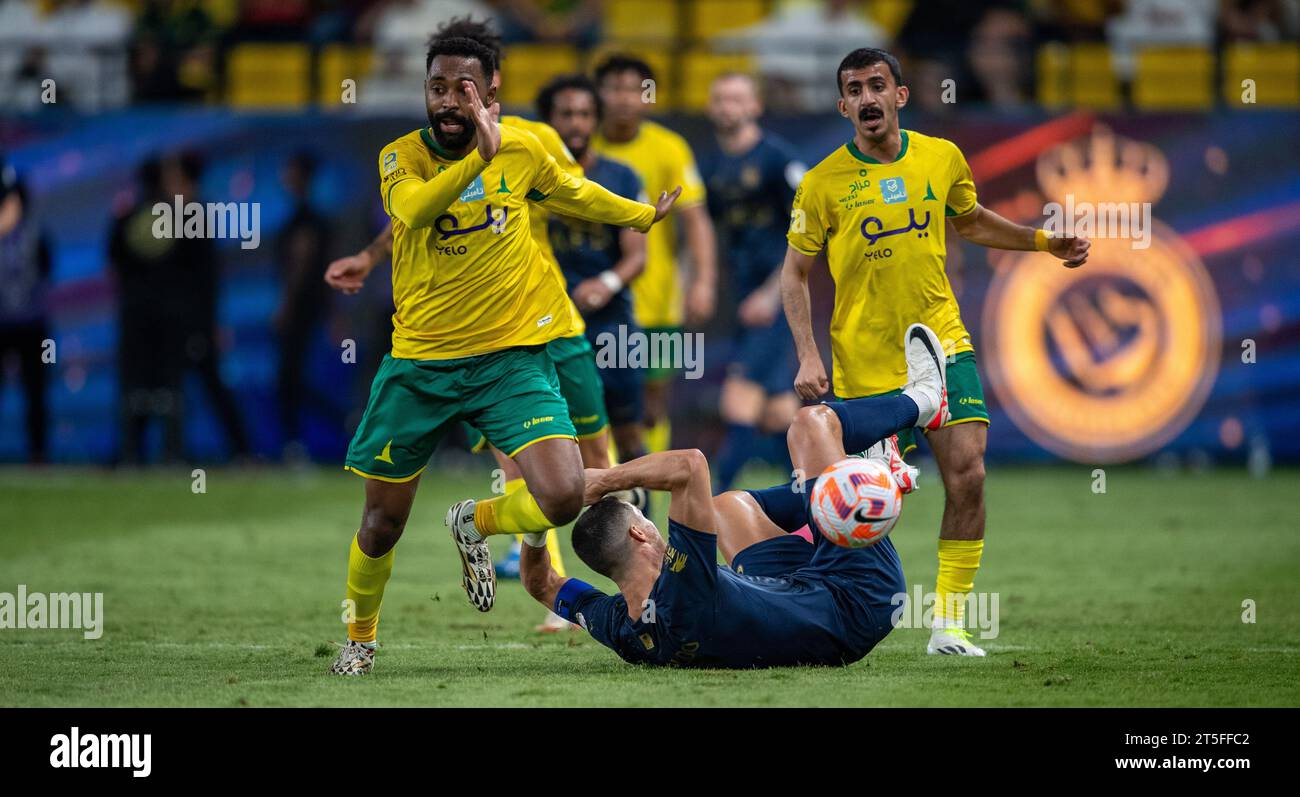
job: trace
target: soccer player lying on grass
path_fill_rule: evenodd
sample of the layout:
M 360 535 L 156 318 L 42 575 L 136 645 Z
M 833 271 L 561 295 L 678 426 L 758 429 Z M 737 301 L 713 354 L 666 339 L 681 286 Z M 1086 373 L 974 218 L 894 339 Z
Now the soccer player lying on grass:
M 628 662 L 664 665 L 742 668 L 806 664 L 841 665 L 860 660 L 892 630 L 893 597 L 907 590 L 898 556 L 888 537 L 867 548 L 838 547 L 818 533 L 808 507 L 814 485 L 797 478 L 793 483 L 755 491 L 734 491 L 712 496 L 708 462 L 697 449 L 652 454 L 607 470 L 587 469 L 585 501 L 592 504 L 572 529 L 575 552 L 587 565 L 616 582 L 621 593 L 610 596 L 577 579 L 563 579 L 552 569 L 542 536 L 526 534 L 521 579 L 532 597 L 581 627 Z M 902 489 L 911 490 L 915 473 L 904 464 L 890 435 L 931 421 L 944 412 L 944 361 L 937 339 L 929 329 L 915 324 L 906 334 L 909 382 L 901 395 L 828 403 L 800 410 L 788 434 L 789 451 L 799 473 L 819 474 L 853 450 L 886 457 Z M 631 505 L 607 494 L 637 486 L 671 492 L 667 542 L 653 523 Z M 787 532 L 811 525 L 813 544 Z M 715 563 L 719 548 L 729 566 Z

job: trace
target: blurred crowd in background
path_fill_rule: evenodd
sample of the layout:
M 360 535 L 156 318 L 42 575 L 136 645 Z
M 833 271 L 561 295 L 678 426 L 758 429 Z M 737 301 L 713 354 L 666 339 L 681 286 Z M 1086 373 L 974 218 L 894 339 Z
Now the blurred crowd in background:
M 40 107 L 33 86 L 53 77 L 65 102 L 87 110 L 144 102 L 223 102 L 239 105 L 300 105 L 337 96 L 339 79 L 350 77 L 362 86 L 357 102 L 373 107 L 400 106 L 418 93 L 425 37 L 439 21 L 458 15 L 492 16 L 513 56 L 516 80 L 506 80 L 508 102 L 530 100 L 540 77 L 587 66 L 609 48 L 633 51 L 650 62 L 668 83 L 664 92 L 669 107 L 702 108 L 705 83 L 720 70 L 743 69 L 763 75 L 768 107 L 777 110 L 818 110 L 834 99 L 834 86 L 824 77 L 843 53 L 857 46 L 884 47 L 900 55 L 910 74 L 923 81 L 955 80 L 963 99 L 1008 108 L 1034 103 L 1121 102 L 1139 74 L 1143 49 L 1159 48 L 1196 70 L 1207 68 L 1179 49 L 1215 54 L 1236 43 L 1265 44 L 1295 40 L 1300 33 L 1300 0 L 723 0 L 117 0 L 0 0 L 0 104 Z M 1072 91 L 1072 83 L 1114 82 L 1116 91 L 1093 87 Z M 1208 70 L 1235 68 L 1210 59 Z M 940 107 L 937 93 L 919 98 Z M 1148 68 L 1167 72 L 1156 57 Z

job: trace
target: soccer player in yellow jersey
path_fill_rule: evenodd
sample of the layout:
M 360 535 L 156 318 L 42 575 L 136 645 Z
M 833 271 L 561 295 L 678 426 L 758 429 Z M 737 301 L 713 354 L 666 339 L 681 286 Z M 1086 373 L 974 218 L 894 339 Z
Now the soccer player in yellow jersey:
M 705 323 L 714 313 L 716 301 L 716 254 L 714 229 L 705 205 L 706 193 L 689 146 L 681 136 L 645 118 L 651 107 L 647 93 L 655 77 L 646 62 L 628 55 L 611 55 L 596 68 L 595 77 L 605 109 L 600 132 L 592 144 L 597 153 L 629 165 L 639 176 L 649 197 L 679 185 L 684 188 L 673 220 L 656 226 L 647 236 L 647 263 L 643 274 L 632 286 L 635 318 L 646 333 L 681 333 L 683 322 L 691 326 Z M 648 448 L 654 452 L 670 448 L 668 419 L 669 385 L 675 370 L 662 362 L 646 371 L 644 409 Z M 677 238 L 676 219 L 682 221 L 693 272 L 684 299 L 676 264 Z
M 544 202 L 571 216 L 645 230 L 668 213 L 679 192 L 662 195 L 655 207 L 628 200 L 564 172 L 530 132 L 499 126 L 493 118 L 495 58 L 491 50 L 467 38 L 435 39 L 427 51 L 426 108 L 430 124 L 383 147 L 379 159 L 381 197 L 393 223 L 394 346 L 376 374 L 367 408 L 348 450 L 346 468 L 367 478 L 362 524 L 351 546 L 348 570 L 349 640 L 331 669 L 338 674 L 364 674 L 373 668 L 374 642 L 383 592 L 392 568 L 394 546 L 402 533 L 422 471 L 441 437 L 454 422 L 469 421 L 518 465 L 528 488 L 481 501 L 465 500 L 452 506 L 446 518 L 460 553 L 466 591 L 475 607 L 487 612 L 495 600 L 495 578 L 485 536 L 497 533 L 541 533 L 572 520 L 581 509 L 584 480 L 574 430 L 545 344 L 573 333 L 573 318 L 562 275 L 544 261 L 529 231 L 529 204 Z
M 929 653 L 984 656 L 963 628 L 961 608 L 979 566 L 985 533 L 984 460 L 988 419 L 970 338 L 945 272 L 945 221 L 968 241 L 995 249 L 1048 251 L 1073 268 L 1085 263 L 1090 243 L 1084 238 L 1058 236 L 1011 222 L 979 205 L 969 165 L 952 142 L 899 128 L 898 114 L 909 98 L 897 59 L 880 49 L 858 49 L 846 56 L 838 67 L 839 113 L 853 124 L 854 137 L 807 173 L 795 195 L 781 280 L 783 302 L 801 363 L 794 387 L 802 398 L 814 401 L 831 388 L 812 331 L 807 279 L 816 255 L 825 250 L 836 292 L 830 327 L 835 395 L 843 399 L 898 393 L 906 382 L 906 364 L 899 345 L 908 326 L 916 321 L 933 328 L 943 349 L 936 357 L 946 361 L 947 405 L 925 429 L 946 489 L 940 540 L 935 622 L 927 649 Z M 904 452 L 915 445 L 909 431 L 898 434 Z
M 609 447 L 610 424 L 593 349 L 584 333 L 585 321 L 575 307 L 573 335 L 554 339 L 547 344 L 547 352 L 555 365 L 562 395 L 568 406 L 585 468 L 607 468 L 610 464 Z M 331 263 L 326 280 L 348 292 L 391 254 L 393 241 L 392 228 L 389 224 L 363 251 Z M 431 39 L 468 38 L 490 49 L 497 61 L 491 84 L 492 89 L 500 90 L 501 40 L 487 21 L 462 16 L 441 24 Z M 534 134 L 546 152 L 567 172 L 576 177 L 584 177 L 583 170 L 556 130 L 546 123 L 517 116 L 500 116 L 499 124 L 523 129 Z M 530 206 L 530 231 L 545 261 L 560 271 L 549 237 L 547 213 L 543 205 L 534 204 Z M 488 446 L 505 476 L 504 489 L 511 493 L 524 487 L 522 475 L 512 459 L 494 447 Z M 550 611 L 537 629 L 544 632 L 576 628 Z M 546 537 L 553 565 L 562 573 L 564 569 L 558 539 L 553 531 Z M 519 543 L 515 543 L 508 558 L 498 565 L 498 576 L 509 577 L 508 569 L 512 561 L 517 571 Z M 477 452 L 487 441 L 477 429 L 465 424 L 472 445 Z M 341 278 L 349 279 L 348 285 L 336 285 Z M 645 237 L 629 229 L 628 234 Z

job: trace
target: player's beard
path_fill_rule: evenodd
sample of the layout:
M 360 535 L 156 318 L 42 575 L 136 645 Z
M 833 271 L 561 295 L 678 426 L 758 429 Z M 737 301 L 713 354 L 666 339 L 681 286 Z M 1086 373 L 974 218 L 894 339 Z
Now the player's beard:
M 432 133 L 439 146 L 448 151 L 457 152 L 466 148 L 473 139 L 476 131 L 471 122 L 465 117 L 453 110 L 445 110 L 428 116 Z M 462 126 L 461 132 L 456 134 L 450 134 L 442 130 L 440 122 L 445 120 L 457 123 Z

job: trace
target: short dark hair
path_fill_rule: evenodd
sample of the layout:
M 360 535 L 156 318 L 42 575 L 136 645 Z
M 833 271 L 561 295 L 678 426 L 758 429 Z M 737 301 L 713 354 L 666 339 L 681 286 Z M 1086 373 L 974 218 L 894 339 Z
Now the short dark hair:
M 556 77 L 543 87 L 536 98 L 536 107 L 540 120 L 548 123 L 553 112 L 556 98 L 561 91 L 574 90 L 587 92 L 593 97 L 598 121 L 602 118 L 604 109 L 600 95 L 594 82 L 584 75 L 575 73 Z
M 635 72 L 644 80 L 655 80 L 653 71 L 647 62 L 633 55 L 621 53 L 613 53 L 606 58 L 595 68 L 595 83 L 600 84 L 610 75 L 626 72 Z
M 454 56 L 474 59 L 478 61 L 482 69 L 485 80 L 490 81 L 497 67 L 495 56 L 489 48 L 472 39 L 460 37 L 436 38 L 430 41 L 426 59 L 426 77 L 435 57 L 442 56 Z
M 440 25 L 429 41 L 430 46 L 436 41 L 454 38 L 465 38 L 476 42 L 491 50 L 498 66 L 502 57 L 502 37 L 493 30 L 488 19 L 478 20 L 471 16 L 455 17 Z
M 612 579 L 621 571 L 626 561 L 629 543 L 626 532 L 632 522 L 632 506 L 612 496 L 607 496 L 590 507 L 579 517 L 572 530 L 571 540 L 575 552 L 586 565 L 602 575 Z
M 842 76 L 845 71 L 863 68 L 884 62 L 888 67 L 898 87 L 903 85 L 902 71 L 899 62 L 891 53 L 875 48 L 860 48 L 851 52 L 841 61 L 837 70 L 837 88 L 839 92 L 843 93 L 843 85 Z

